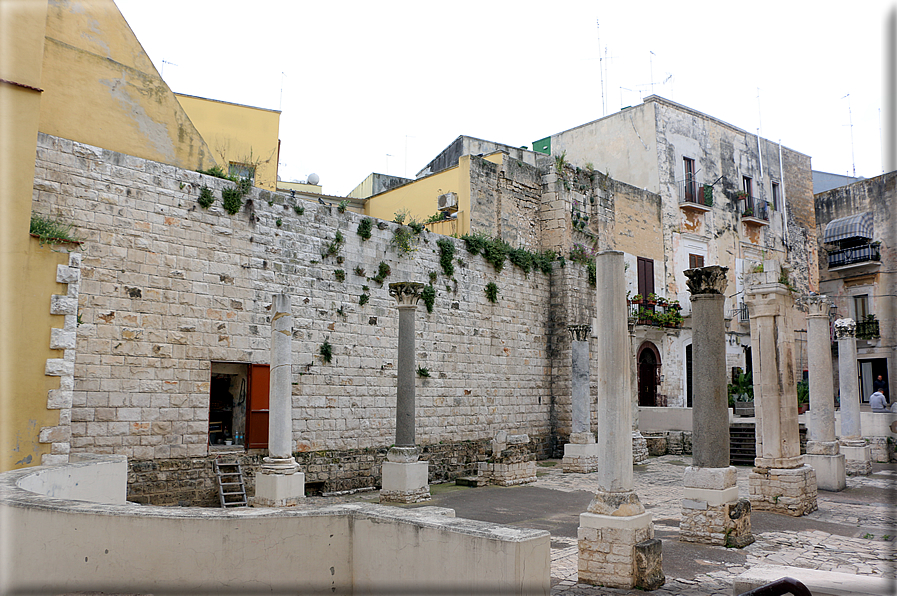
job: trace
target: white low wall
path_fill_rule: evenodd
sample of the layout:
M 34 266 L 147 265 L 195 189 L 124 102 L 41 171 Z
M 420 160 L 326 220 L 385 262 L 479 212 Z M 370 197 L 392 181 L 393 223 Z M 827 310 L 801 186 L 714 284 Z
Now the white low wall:
M 639 407 L 639 421 L 638 426 L 640 431 L 692 431 L 692 407 Z M 733 423 L 734 415 L 730 407 L 728 411 L 729 423 Z
M 362 504 L 282 509 L 212 509 L 89 503 L 35 494 L 21 486 L 59 485 L 47 479 L 59 476 L 58 466 L 50 473 L 42 467 L 0 474 L 0 541 L 0 594 L 75 591 L 238 594 L 406 592 L 410 589 L 421 592 L 549 594 L 550 587 L 550 535 L 546 532 L 454 518 L 451 509 L 428 507 L 412 509 Z M 69 488 L 76 492 L 83 483 L 78 482 Z
M 127 500 L 127 475 L 128 471 L 127 458 L 123 456 L 101 456 L 90 454 L 71 454 L 69 464 L 39 467 L 34 469 L 34 473 L 23 476 L 17 483 L 20 488 L 49 497 L 78 500 L 110 504 L 125 504 Z
M 895 438 L 897 435 L 891 428 L 891 424 L 897 421 L 897 413 L 882 413 L 866 412 L 864 411 L 860 413 L 860 423 L 863 437 L 888 437 Z M 835 412 L 835 432 L 837 436 L 841 436 L 841 420 L 840 411 Z

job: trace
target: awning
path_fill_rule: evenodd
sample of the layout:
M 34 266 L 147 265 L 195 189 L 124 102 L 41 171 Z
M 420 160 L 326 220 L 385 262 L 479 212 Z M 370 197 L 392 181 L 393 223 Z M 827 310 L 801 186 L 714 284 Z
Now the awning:
M 828 223 L 825 228 L 823 242 L 830 243 L 849 238 L 860 238 L 873 239 L 873 214 L 870 212 L 865 212 L 833 220 Z

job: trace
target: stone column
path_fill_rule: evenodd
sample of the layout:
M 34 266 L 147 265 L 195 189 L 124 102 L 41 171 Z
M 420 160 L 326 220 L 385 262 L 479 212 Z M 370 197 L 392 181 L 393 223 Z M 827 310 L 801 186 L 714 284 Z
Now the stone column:
M 589 344 L 589 337 L 591 330 L 590 325 L 572 325 L 567 327 L 572 337 L 571 349 L 572 353 L 572 426 L 569 444 L 564 444 L 564 455 L 562 461 L 563 471 L 567 473 L 590 473 L 598 470 L 598 448 L 594 434 L 590 429 Z
M 836 337 L 838 344 L 839 383 L 841 422 L 840 451 L 846 456 L 846 475 L 868 475 L 871 471 L 871 449 L 866 443 L 862 435 L 859 398 L 856 339 L 855 337 L 856 323 L 852 318 L 838 319 L 834 324 Z
M 627 321 L 623 253 L 618 251 L 601 251 L 596 258 L 596 311 L 601 318 L 601 325 L 595 330 L 601 348 L 597 355 L 598 390 L 597 395 L 598 421 L 597 446 L 602 456 L 595 477 L 598 489 L 586 512 L 581 514 L 578 535 L 579 557 L 579 582 L 627 589 L 635 587 L 654 589 L 663 584 L 661 543 L 655 539 L 651 515 L 646 512 L 633 489 L 632 450 L 632 418 L 629 367 L 630 354 Z
M 730 465 L 724 309 L 728 267 L 710 266 L 684 271 L 692 301 L 693 409 L 693 436 L 692 440 L 693 464 L 685 470 L 680 526 L 680 540 L 732 547 L 743 547 L 753 542 L 750 517 L 751 505 L 748 499 L 739 499 L 736 469 Z
M 825 295 L 812 294 L 805 297 L 804 301 L 808 309 L 807 323 L 808 334 L 807 338 L 808 354 L 810 404 L 806 461 L 816 472 L 818 489 L 833 491 L 840 491 L 846 487 L 845 466 L 845 456 L 839 452 L 839 445 L 835 436 L 835 427 L 832 364 L 830 343 L 829 314 L 831 303 Z
M 382 489 L 380 493 L 380 502 L 414 503 L 430 499 L 428 480 L 428 461 L 418 461 L 419 451 L 415 443 L 415 319 L 416 309 L 425 284 L 412 282 L 389 283 L 389 294 L 396 299 L 399 312 L 396 420 L 396 444 L 388 450 L 387 459 L 382 466 Z
M 792 315 L 794 304 L 790 289 L 780 281 L 787 274 L 776 260 L 763 261 L 763 272 L 748 275 L 745 303 L 749 307 L 754 378 L 754 391 L 757 453 L 755 467 L 750 476 L 750 497 L 753 508 L 800 517 L 817 509 L 817 487 L 815 470 L 804 463 L 799 441 Z
M 256 478 L 256 494 L 252 501 L 253 506 L 283 507 L 296 505 L 304 496 L 304 476 L 292 455 L 292 402 L 291 379 L 292 352 L 291 345 L 292 323 L 290 296 L 286 294 L 277 294 L 273 296 L 269 397 L 269 424 L 268 457 L 265 457 Z

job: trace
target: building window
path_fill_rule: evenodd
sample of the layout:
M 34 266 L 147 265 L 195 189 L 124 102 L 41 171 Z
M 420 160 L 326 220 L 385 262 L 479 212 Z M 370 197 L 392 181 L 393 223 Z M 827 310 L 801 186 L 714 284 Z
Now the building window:
M 255 171 L 255 167 L 250 165 L 236 162 L 230 162 L 228 174 L 231 176 L 239 178 L 245 178 L 254 181 Z
M 683 158 L 684 168 L 685 195 L 686 201 L 694 202 L 696 199 L 697 189 L 696 191 L 695 168 L 695 163 L 693 159 L 685 157 Z
M 753 197 L 752 186 L 752 178 L 745 176 L 743 176 L 743 190 L 749 197 Z
M 212 362 L 209 402 L 209 445 L 231 445 L 249 448 L 268 448 L 268 401 L 270 372 L 269 365 L 219 362 Z
M 854 296 L 855 321 L 861 321 L 865 319 L 869 313 L 868 308 L 868 295 L 863 295 Z
M 689 269 L 699 268 L 704 267 L 704 257 L 701 255 L 689 254 Z
M 779 197 L 780 191 L 778 182 L 771 182 L 771 207 L 774 212 L 780 209 L 779 203 L 780 201 Z
M 654 281 L 654 275 L 653 260 L 641 257 L 637 257 L 637 271 L 638 293 L 646 298 L 655 292 Z

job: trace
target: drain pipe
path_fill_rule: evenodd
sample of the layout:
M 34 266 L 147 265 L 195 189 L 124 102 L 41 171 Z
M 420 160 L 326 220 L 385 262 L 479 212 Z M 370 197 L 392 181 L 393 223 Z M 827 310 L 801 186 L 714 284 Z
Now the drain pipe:
M 781 141 L 779 138 L 778 146 L 779 152 L 779 161 L 781 181 L 782 204 L 784 229 L 783 230 L 783 243 L 785 250 L 785 255 L 787 259 L 789 246 L 788 225 L 788 212 L 785 187 L 785 179 L 783 167 L 783 162 Z

